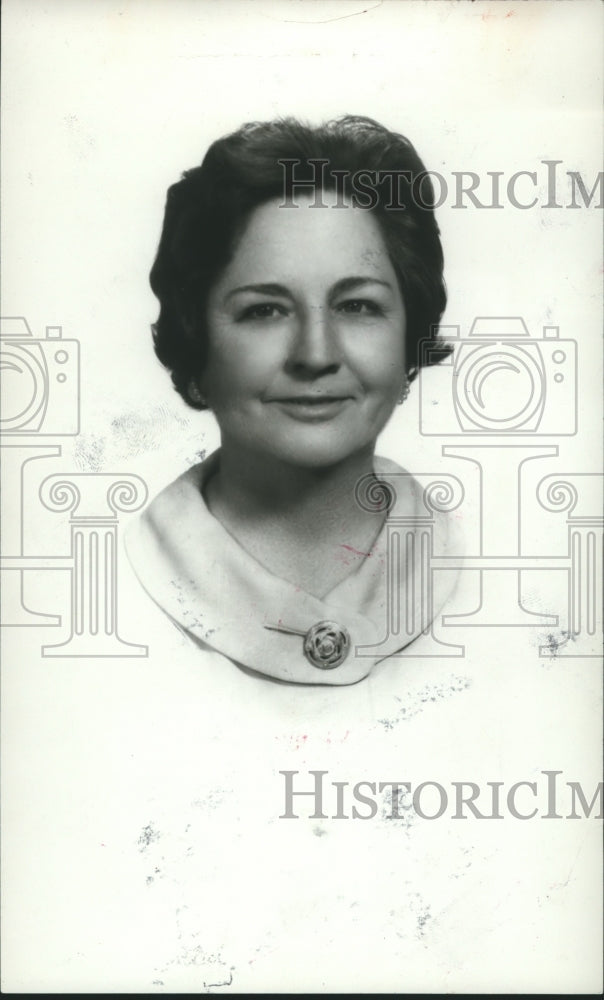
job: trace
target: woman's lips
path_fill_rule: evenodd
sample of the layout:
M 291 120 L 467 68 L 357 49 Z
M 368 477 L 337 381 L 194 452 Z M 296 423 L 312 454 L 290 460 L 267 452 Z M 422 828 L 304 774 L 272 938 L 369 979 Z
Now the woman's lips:
M 296 419 L 307 421 L 318 421 L 332 418 L 340 412 L 352 398 L 348 396 L 296 396 L 276 399 L 272 401 L 288 414 Z

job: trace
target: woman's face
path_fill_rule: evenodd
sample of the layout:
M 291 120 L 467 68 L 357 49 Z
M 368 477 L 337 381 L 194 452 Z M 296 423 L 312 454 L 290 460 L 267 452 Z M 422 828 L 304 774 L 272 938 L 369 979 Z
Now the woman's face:
M 388 419 L 401 392 L 405 369 L 405 308 L 378 223 L 368 211 L 350 205 L 335 207 L 335 194 L 323 192 L 324 207 L 311 208 L 313 198 L 298 198 L 298 207 L 280 207 L 277 199 L 255 209 L 232 260 L 210 293 L 208 305 L 208 360 L 199 384 L 220 425 L 223 448 L 240 449 L 309 468 L 334 464 L 372 446 Z

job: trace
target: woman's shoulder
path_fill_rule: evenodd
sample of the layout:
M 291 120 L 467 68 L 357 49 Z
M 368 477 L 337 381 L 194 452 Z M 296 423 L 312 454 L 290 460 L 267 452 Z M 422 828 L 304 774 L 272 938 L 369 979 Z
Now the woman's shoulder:
M 161 489 L 150 502 L 139 517 L 139 522 L 146 523 L 159 529 L 167 520 L 172 521 L 176 514 L 182 519 L 183 509 L 198 505 L 201 499 L 201 491 L 207 470 L 209 458 L 188 468 Z
M 212 520 L 203 499 L 204 482 L 212 475 L 217 462 L 217 453 L 213 452 L 208 458 L 191 466 L 162 488 L 140 514 L 131 521 L 125 536 L 125 546 L 129 558 L 133 561 L 141 550 L 160 548 L 164 550 L 166 546 L 178 548 L 182 541 L 186 544 L 194 527 L 204 531 L 204 526 L 210 529 Z
M 190 467 L 161 489 L 142 512 L 133 518 L 124 534 L 124 548 L 130 567 L 139 583 L 155 603 L 170 613 L 174 602 L 174 590 L 179 568 L 186 564 L 188 553 L 194 548 L 201 558 L 203 551 L 211 548 L 211 531 L 204 531 L 203 525 L 205 506 L 201 492 L 204 476 L 207 471 L 207 460 Z
M 394 526 L 425 530 L 432 536 L 432 551 L 441 554 L 449 553 L 462 555 L 465 548 L 464 514 L 463 505 L 465 497 L 463 485 L 456 476 L 440 471 L 428 474 L 412 472 L 388 458 L 376 457 L 374 467 L 376 475 L 374 483 L 366 486 L 366 492 L 373 490 L 373 502 L 385 502 L 388 506 L 387 521 Z

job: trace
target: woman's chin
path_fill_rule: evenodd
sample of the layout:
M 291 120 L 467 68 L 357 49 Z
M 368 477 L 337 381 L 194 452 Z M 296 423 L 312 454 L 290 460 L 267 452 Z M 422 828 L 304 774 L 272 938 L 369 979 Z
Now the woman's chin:
M 271 449 L 269 453 L 275 458 L 289 465 L 301 468 L 316 469 L 332 467 L 352 459 L 357 455 L 367 455 L 368 448 L 373 453 L 375 442 L 368 443 L 350 442 L 339 442 L 323 438 L 316 441 L 292 441 L 284 442 L 282 446 Z

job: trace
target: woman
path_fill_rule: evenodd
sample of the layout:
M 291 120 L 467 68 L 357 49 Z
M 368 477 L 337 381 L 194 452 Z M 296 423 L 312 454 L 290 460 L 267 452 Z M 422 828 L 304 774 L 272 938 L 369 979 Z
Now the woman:
M 188 171 L 169 191 L 163 231 L 150 281 L 162 307 L 154 331 L 156 354 L 171 373 L 174 386 L 191 407 L 212 410 L 220 428 L 221 449 L 162 491 L 128 535 L 128 553 L 140 580 L 157 603 L 194 638 L 247 668 L 283 680 L 312 684 L 350 684 L 366 676 L 374 665 L 423 632 L 447 596 L 446 589 L 429 595 L 429 615 L 414 560 L 405 565 L 395 591 L 417 592 L 414 629 L 384 642 L 389 580 L 385 521 L 390 516 L 416 521 L 426 513 L 420 486 L 394 464 L 375 457 L 376 440 L 397 405 L 403 403 L 425 356 L 433 364 L 449 352 L 433 337 L 446 303 L 442 252 L 429 177 L 410 142 L 369 119 L 348 116 L 315 129 L 292 119 L 248 125 L 213 144 L 200 167 Z M 449 526 L 445 515 L 436 516 L 433 529 L 446 550 Z M 396 499 L 375 480 L 397 476 Z

